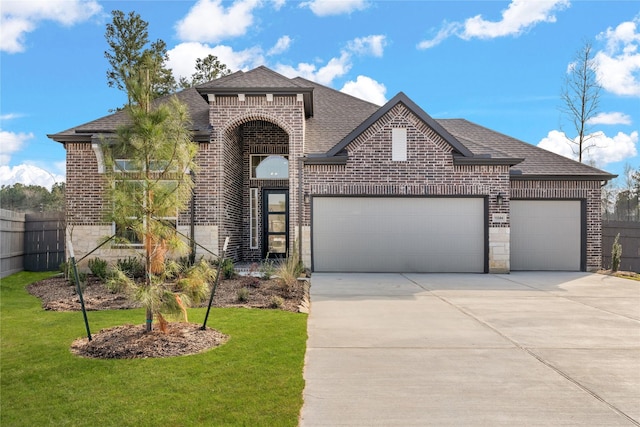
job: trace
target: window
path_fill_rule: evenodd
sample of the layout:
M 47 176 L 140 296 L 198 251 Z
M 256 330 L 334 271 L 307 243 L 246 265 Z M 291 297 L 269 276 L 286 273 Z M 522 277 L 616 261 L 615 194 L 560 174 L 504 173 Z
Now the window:
M 114 171 L 123 173 L 132 172 L 139 172 L 145 169 L 145 167 L 142 167 L 133 160 L 129 159 L 121 158 L 123 159 L 114 159 Z M 152 172 L 174 172 L 178 171 L 177 165 L 171 165 L 169 161 L 163 160 L 151 160 L 149 163 L 149 170 Z
M 392 131 L 392 161 L 407 161 L 407 128 L 393 128 Z
M 288 179 L 288 156 L 278 155 L 251 155 L 251 179 Z
M 259 247 L 258 238 L 258 192 L 259 194 L 258 188 L 251 188 L 250 201 L 250 249 L 256 249 Z

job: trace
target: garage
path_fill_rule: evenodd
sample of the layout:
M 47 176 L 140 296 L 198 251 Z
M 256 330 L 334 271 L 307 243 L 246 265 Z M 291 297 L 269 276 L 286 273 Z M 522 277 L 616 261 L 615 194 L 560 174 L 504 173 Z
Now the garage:
M 486 211 L 484 198 L 418 197 L 321 197 L 315 196 L 312 203 L 312 262 L 314 271 L 334 272 L 486 272 Z
M 581 200 L 511 200 L 511 270 L 538 270 L 579 271 L 583 270 L 583 229 L 584 225 L 582 204 Z

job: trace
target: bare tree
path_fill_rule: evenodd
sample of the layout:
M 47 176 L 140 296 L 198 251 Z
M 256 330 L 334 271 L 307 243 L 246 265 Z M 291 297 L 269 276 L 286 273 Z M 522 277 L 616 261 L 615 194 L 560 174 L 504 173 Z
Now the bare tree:
M 575 155 L 577 155 L 579 161 L 582 162 L 584 154 L 595 147 L 595 142 L 588 142 L 591 138 L 589 131 L 589 121 L 597 115 L 599 106 L 601 87 L 596 76 L 597 65 L 594 58 L 593 48 L 590 42 L 585 42 L 581 49 L 577 51 L 574 61 L 569 65 L 561 93 L 562 105 L 560 109 L 563 114 L 572 124 L 577 135 L 575 139 L 567 138 Z

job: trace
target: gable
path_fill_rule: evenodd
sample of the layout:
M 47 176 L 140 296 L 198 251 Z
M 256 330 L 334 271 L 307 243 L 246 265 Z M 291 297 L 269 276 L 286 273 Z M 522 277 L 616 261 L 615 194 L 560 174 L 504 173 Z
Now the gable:
M 456 153 L 466 157 L 472 157 L 473 153 L 469 150 L 452 135 L 441 126 L 403 93 L 401 92 L 362 123 L 326 153 L 326 157 L 332 157 L 340 154 L 346 149 L 349 151 L 354 147 L 346 148 L 352 144 L 358 139 L 362 139 L 363 136 L 372 132 L 386 120 L 393 116 L 401 115 L 411 122 L 416 129 L 422 128 L 423 133 L 432 133 L 432 140 L 437 140 L 443 150 Z M 397 108 L 405 112 L 396 112 Z
M 402 103 L 397 103 L 388 111 L 372 123 L 362 132 L 345 146 L 337 155 L 347 154 L 350 160 L 366 162 L 368 158 L 382 164 L 402 161 L 427 163 L 437 158 L 452 164 L 453 160 L 452 153 L 459 153 L 446 139 Z

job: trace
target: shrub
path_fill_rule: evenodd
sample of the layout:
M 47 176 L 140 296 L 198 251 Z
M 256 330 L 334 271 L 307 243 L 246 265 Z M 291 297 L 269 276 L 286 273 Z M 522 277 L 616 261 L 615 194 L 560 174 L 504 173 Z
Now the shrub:
M 260 264 L 259 270 L 261 274 L 261 276 L 264 280 L 268 280 L 274 275 L 276 268 L 274 261 L 271 259 L 265 258 Z
M 612 247 L 612 264 L 611 269 L 613 272 L 617 272 L 620 266 L 622 253 L 622 247 L 619 241 L 620 234 L 618 233 L 615 238 Z
M 248 289 L 246 288 L 242 288 L 238 290 L 237 293 L 236 297 L 238 302 L 247 302 L 249 298 L 250 293 Z
M 297 280 L 304 270 L 304 267 L 300 261 L 296 251 L 290 256 L 280 260 L 277 264 L 275 275 L 277 276 L 282 287 L 286 291 L 291 293 L 297 284 Z
M 107 277 L 108 265 L 107 261 L 96 257 L 97 258 L 90 259 L 88 263 L 89 268 L 92 274 L 104 281 Z
M 127 257 L 126 259 L 117 259 L 117 268 L 130 278 L 140 278 L 145 276 L 145 267 L 142 261 L 137 257 Z
M 222 263 L 221 268 L 221 274 L 223 279 L 231 279 L 235 277 L 236 273 L 234 265 L 232 260 L 228 258 L 225 258 Z M 217 266 L 220 261 L 218 260 L 213 262 Z
M 269 306 L 270 308 L 279 309 L 283 307 L 284 303 L 284 299 L 281 297 L 274 295 L 270 298 Z

